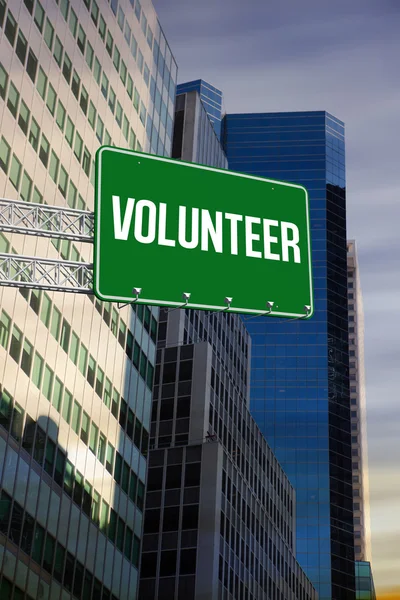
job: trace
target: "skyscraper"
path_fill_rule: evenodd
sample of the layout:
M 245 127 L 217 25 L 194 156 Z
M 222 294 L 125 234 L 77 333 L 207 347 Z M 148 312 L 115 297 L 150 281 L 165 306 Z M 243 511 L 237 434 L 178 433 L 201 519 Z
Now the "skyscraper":
M 355 597 L 352 478 L 348 341 L 346 228 L 344 124 L 326 112 L 303 112 L 297 113 L 233 114 L 224 117 L 222 138 L 230 169 L 304 185 L 309 192 L 310 206 L 315 313 L 309 321 L 287 321 L 261 317 L 245 321 L 252 338 L 251 412 L 295 488 L 297 501 L 297 558 L 318 591 L 320 600 L 351 600 Z
M 218 89 L 202 79 L 192 81 L 183 83 L 177 86 L 177 95 L 193 91 L 197 91 L 204 106 L 207 112 L 209 119 L 212 124 L 218 138 L 219 140 L 221 136 L 222 102 L 222 92 Z
M 358 561 L 371 561 L 370 535 L 370 525 L 369 491 L 368 468 L 366 402 L 364 360 L 364 319 L 362 295 L 356 245 L 354 239 L 347 242 L 349 330 L 350 390 L 351 414 L 352 467 L 353 475 L 355 558 Z
M 293 489 L 248 411 L 249 393 L 250 338 L 238 315 L 188 310 L 161 310 L 160 318 L 151 429 L 140 588 L 139 597 L 144 600 L 201 600 L 279 598 L 287 600 L 315 598 L 315 591 L 294 558 L 294 540 L 295 506 Z M 201 157 L 205 164 L 226 167 L 226 159 L 197 92 L 191 91 L 177 96 L 173 146 L 175 157 L 188 161 Z
M 146 466 L 158 309 L 139 306 L 134 310 L 96 301 L 93 296 L 1 287 L 0 296 L 0 598 L 78 598 L 129 599 L 136 598 Z M 150 2 L 77 0 L 0 0 L 0 197 L 93 211 L 94 155 L 100 144 L 114 145 L 170 154 L 177 68 Z M 91 262 L 92 246 L 67 240 L 0 234 L 0 252 Z

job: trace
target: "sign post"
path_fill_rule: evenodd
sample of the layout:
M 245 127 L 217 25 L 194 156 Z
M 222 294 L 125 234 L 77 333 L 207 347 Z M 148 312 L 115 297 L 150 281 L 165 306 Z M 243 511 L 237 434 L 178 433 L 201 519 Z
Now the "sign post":
M 112 147 L 101 147 L 96 154 L 94 291 L 98 299 L 117 302 L 132 302 L 169 307 L 186 306 L 193 309 L 220 310 L 248 314 L 266 314 L 283 317 L 310 317 L 313 312 L 313 300 L 308 192 L 301 186 Z

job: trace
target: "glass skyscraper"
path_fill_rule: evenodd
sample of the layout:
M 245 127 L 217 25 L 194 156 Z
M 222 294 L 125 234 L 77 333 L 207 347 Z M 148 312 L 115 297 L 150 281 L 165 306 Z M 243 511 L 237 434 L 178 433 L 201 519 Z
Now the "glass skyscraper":
M 101 302 L 88 295 L 1 287 L 0 296 L 0 600 L 23 598 L 60 599 L 133 600 L 137 595 L 139 554 L 142 534 L 144 492 L 159 308 L 138 306 L 137 310 Z M 94 211 L 94 155 L 101 144 L 169 154 L 171 150 L 177 68 L 150 1 L 129 0 L 0 0 L 0 197 Z M 0 252 L 88 263 L 92 261 L 92 245 L 79 242 L 0 233 Z
M 351 442 L 350 425 L 347 284 L 345 174 L 345 147 L 343 123 L 326 112 L 301 112 L 265 114 L 238 114 L 226 115 L 223 122 L 223 143 L 231 170 L 302 184 L 308 190 L 310 201 L 315 312 L 310 321 L 288 321 L 262 317 L 245 321 L 252 338 L 251 412 L 295 488 L 297 501 L 297 558 L 319 593 L 320 600 L 354 600 L 355 594 Z
M 206 110 L 209 118 L 218 137 L 220 140 L 221 132 L 222 104 L 222 92 L 207 82 L 201 79 L 178 84 L 177 87 L 177 95 L 193 91 L 197 91 Z

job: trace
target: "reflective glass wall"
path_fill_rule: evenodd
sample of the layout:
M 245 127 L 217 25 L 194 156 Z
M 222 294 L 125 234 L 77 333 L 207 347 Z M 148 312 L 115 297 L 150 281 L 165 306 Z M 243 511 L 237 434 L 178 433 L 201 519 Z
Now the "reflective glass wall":
M 308 189 L 310 204 L 315 310 L 313 318 L 308 321 L 287 321 L 261 317 L 246 321 L 252 339 L 251 412 L 297 491 L 297 558 L 318 591 L 321 600 L 341 599 L 352 600 L 354 596 L 354 562 L 348 349 L 346 249 L 345 168 L 344 124 L 326 112 L 302 112 L 304 113 L 238 114 L 224 116 L 222 137 L 230 169 L 301 184 Z

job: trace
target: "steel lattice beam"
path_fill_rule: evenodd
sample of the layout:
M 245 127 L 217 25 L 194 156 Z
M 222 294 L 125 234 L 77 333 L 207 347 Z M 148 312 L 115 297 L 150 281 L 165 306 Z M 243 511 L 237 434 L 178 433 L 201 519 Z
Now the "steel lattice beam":
M 59 238 L 93 243 L 94 219 L 94 213 L 75 209 L 31 203 L 6 199 L 0 199 L 0 231 L 4 231 L 44 237 Z
M 93 265 L 87 263 L 22 256 L 11 254 L 0 253 L 0 286 L 6 286 L 31 288 L 65 292 L 82 293 L 89 294 L 93 293 Z

